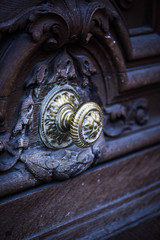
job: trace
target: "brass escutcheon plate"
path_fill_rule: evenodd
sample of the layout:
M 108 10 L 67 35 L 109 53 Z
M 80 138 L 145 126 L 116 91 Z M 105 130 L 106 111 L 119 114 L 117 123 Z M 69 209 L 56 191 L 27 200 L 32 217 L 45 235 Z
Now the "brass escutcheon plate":
M 47 94 L 42 103 L 41 110 L 40 114 L 39 129 L 40 136 L 43 142 L 48 148 L 55 149 L 59 149 L 64 148 L 68 146 L 72 143 L 72 137 L 71 139 L 69 128 L 62 132 L 59 128 L 57 123 L 61 121 L 61 119 L 59 119 L 59 114 L 64 106 L 68 106 L 75 112 L 78 107 L 80 104 L 80 99 L 78 95 L 74 90 L 73 88 L 69 86 L 65 86 L 65 87 L 60 86 L 53 89 Z

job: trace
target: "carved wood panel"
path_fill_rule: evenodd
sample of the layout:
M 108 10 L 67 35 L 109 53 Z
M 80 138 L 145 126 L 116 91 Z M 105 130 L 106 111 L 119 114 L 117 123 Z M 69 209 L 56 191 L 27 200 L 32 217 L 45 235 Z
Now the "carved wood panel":
M 127 16 L 123 12 L 132 8 L 132 3 L 135 7 L 134 1 L 92 1 L 76 0 L 70 1 L 64 0 L 62 1 L 36 1 L 32 4 L 26 3 L 22 9 L 21 3 L 17 0 L 17 7 L 13 4 L 13 14 L 0 22 L 1 42 L 0 63 L 1 83 L 0 94 L 0 167 L 2 183 L 2 195 L 6 194 L 46 182 L 68 178 L 79 174 L 95 164 L 104 162 L 159 142 L 160 138 L 159 115 L 160 107 L 158 103 L 160 94 L 160 80 L 159 53 L 160 39 L 156 25 L 152 23 L 152 13 L 149 19 L 152 30 L 144 31 L 143 24 L 138 25 L 134 21 L 131 26 L 125 23 Z M 103 133 L 95 144 L 87 149 L 78 148 L 73 144 L 65 149 L 57 150 L 48 149 L 41 140 L 39 133 L 40 110 L 44 97 L 56 86 L 69 86 L 75 89 L 83 102 L 94 101 L 100 105 L 104 114 L 104 126 Z M 9 5 L 4 11 L 2 7 L 2 12 L 10 11 Z M 146 8 L 153 4 L 149 2 Z M 144 10 L 142 6 L 139 11 Z M 23 182 L 22 187 L 19 182 Z M 7 180 L 14 179 L 14 181 Z

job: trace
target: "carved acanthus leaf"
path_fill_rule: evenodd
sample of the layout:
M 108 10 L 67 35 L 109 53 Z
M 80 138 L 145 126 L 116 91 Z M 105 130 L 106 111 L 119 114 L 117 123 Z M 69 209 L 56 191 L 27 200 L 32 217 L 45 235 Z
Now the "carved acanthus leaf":
M 148 103 L 146 99 L 145 98 L 141 98 L 137 100 L 131 105 L 130 102 L 127 107 L 124 106 L 120 104 L 116 104 L 108 107 L 105 107 L 104 110 L 106 115 L 104 116 L 105 122 L 104 132 L 107 136 L 111 137 L 115 137 L 120 135 L 121 134 L 126 130 L 131 130 L 134 125 L 142 125 L 146 124 L 149 118 L 148 111 Z
M 32 92 L 31 90 L 29 96 L 24 99 L 22 103 L 19 116 L 13 132 L 8 136 L 6 138 L 0 139 L 1 144 L 0 151 L 0 171 L 6 171 L 13 167 L 17 162 L 18 161 L 23 150 L 27 148 L 29 143 L 29 141 L 28 137 L 26 133 L 27 132 L 27 128 L 31 128 L 33 120 L 33 106 L 34 104 L 32 96 Z
M 34 104 L 32 96 L 32 90 L 30 94 L 23 102 L 21 108 L 20 115 L 18 119 L 17 123 L 13 131 L 14 135 L 18 135 L 16 134 L 21 133 L 25 126 L 31 126 L 33 119 L 33 106 Z
M 46 151 L 37 148 L 30 150 L 25 151 L 21 156 L 21 161 L 23 161 L 31 172 L 39 179 L 45 181 L 50 181 L 53 179 L 51 178 L 59 179 L 63 179 L 71 177 L 76 175 L 88 168 L 93 162 L 94 158 L 94 154 L 92 152 L 91 148 L 85 149 L 81 149 L 77 147 L 73 146 L 65 150 L 60 150 L 55 152 L 46 150 Z
M 29 27 L 28 30 L 28 31 L 36 42 L 40 40 L 43 36 L 43 35 L 48 34 L 49 37 L 47 41 L 48 47 L 54 48 L 59 47 L 61 47 L 68 38 L 69 36 L 69 32 L 68 27 L 66 23 L 63 19 L 63 18 L 58 15 L 51 9 L 50 9 L 43 12 L 43 16 L 40 15 L 38 19 L 37 20 L 34 14 L 33 15 L 32 19 L 32 22 Z M 44 17 L 44 12 L 47 15 L 45 16 Z
M 44 83 L 46 79 L 48 76 L 48 64 L 46 63 L 41 63 L 37 65 L 36 66 L 33 70 L 32 74 L 29 79 L 27 79 L 25 86 L 26 87 L 28 88 L 29 87 L 32 85 L 36 86 L 36 85 L 38 86 Z
M 85 55 L 80 54 L 75 51 L 73 51 L 70 49 L 69 48 L 69 52 L 72 57 L 72 59 L 75 59 L 78 64 L 77 65 L 78 70 L 83 80 L 82 87 L 84 88 L 89 84 L 90 78 L 91 76 L 97 72 L 96 66 L 95 65 L 93 61 L 92 62 L 89 56 L 85 54 Z
M 16 145 L 16 139 L 14 138 L 10 139 L 10 136 L 6 136 L 5 138 L 1 139 L 0 140 L 0 172 L 6 171 L 13 167 L 17 162 L 19 159 L 21 152 L 22 152 L 20 148 L 19 150 Z
M 53 77 L 49 79 L 47 83 L 50 84 L 56 83 L 61 85 L 67 82 L 68 80 L 73 79 L 76 77 L 75 67 L 73 61 L 73 60 L 69 55 L 65 49 L 55 60 L 53 68 Z

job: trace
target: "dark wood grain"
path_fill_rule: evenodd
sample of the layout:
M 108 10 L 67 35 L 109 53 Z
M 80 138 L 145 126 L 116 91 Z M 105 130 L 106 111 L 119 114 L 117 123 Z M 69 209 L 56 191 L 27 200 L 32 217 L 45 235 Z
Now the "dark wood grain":
M 96 231 L 98 231 L 106 226 L 105 218 L 107 217 L 108 213 L 107 212 L 104 218 L 101 215 L 106 207 L 107 207 L 106 211 L 111 211 L 110 219 L 115 218 L 114 223 L 118 216 L 120 226 L 127 223 L 124 223 L 123 215 L 127 213 L 128 223 L 133 220 L 131 215 L 133 214 L 135 220 L 146 215 L 150 214 L 160 208 L 159 201 L 159 182 L 160 178 L 159 174 L 160 170 L 160 149 L 159 146 L 153 148 L 120 160 L 91 170 L 80 176 L 57 184 L 52 184 L 36 190 L 30 191 L 10 199 L 4 199 L 1 203 L 0 208 L 1 206 L 1 235 L 3 239 L 6 235 L 6 233 L 11 231 L 10 239 L 22 238 L 31 236 L 39 232 L 43 240 L 43 231 L 48 232 L 50 228 L 54 229 L 51 234 L 59 233 L 65 229 L 65 224 L 70 221 L 72 221 L 72 225 L 81 223 L 85 220 L 80 218 L 85 215 L 91 222 L 93 218 L 93 224 L 89 231 L 93 231 L 94 224 L 99 222 L 98 217 L 102 218 L 100 225 L 97 225 Z M 87 233 L 88 223 L 88 219 L 84 228 L 80 231 L 83 236 Z M 120 206 L 120 212 L 115 215 L 116 203 L 118 200 L 117 212 Z M 76 227 L 73 233 L 79 236 L 79 231 Z M 74 224 L 74 219 L 78 218 L 79 219 Z M 108 225 L 108 229 L 112 222 L 112 221 Z M 72 233 L 69 230 L 69 236 Z M 136 211 L 138 215 L 136 216 Z
M 160 238 L 160 213 L 157 213 L 149 218 L 145 219 L 144 218 L 142 222 L 139 222 L 130 226 L 129 225 L 129 229 L 125 229 L 120 233 L 115 234 L 115 236 L 110 237 L 107 239 L 114 240 L 129 240 L 127 239 L 134 240 L 140 239 L 151 240 L 159 240 Z

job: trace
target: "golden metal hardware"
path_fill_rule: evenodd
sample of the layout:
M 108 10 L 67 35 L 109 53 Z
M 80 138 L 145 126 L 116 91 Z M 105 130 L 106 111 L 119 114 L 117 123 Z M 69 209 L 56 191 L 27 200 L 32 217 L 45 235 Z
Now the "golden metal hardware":
M 62 86 L 55 89 L 51 90 L 45 98 L 42 104 L 41 112 L 40 117 L 40 125 L 39 130 L 41 138 L 44 144 L 48 147 L 53 149 L 57 149 L 64 148 L 68 146 L 73 142 L 79 147 L 85 148 L 90 146 L 94 144 L 100 136 L 103 126 L 103 114 L 101 108 L 97 104 L 93 102 L 89 102 L 81 104 L 80 99 L 76 91 L 72 87 L 68 86 L 62 87 Z

